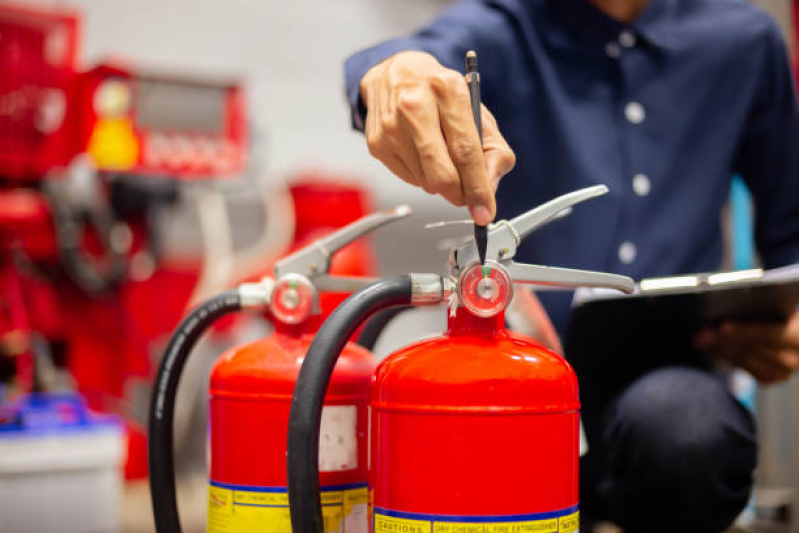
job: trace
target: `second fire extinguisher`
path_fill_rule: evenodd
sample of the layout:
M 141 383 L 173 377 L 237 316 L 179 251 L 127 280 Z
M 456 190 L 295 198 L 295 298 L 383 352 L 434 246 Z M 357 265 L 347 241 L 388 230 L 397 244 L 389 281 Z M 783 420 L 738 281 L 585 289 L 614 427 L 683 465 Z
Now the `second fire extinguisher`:
M 323 402 L 334 363 L 352 332 L 373 313 L 392 306 L 450 303 L 449 329 L 443 337 L 418 342 L 387 357 L 376 369 L 370 404 L 370 529 L 376 533 L 496 533 L 505 532 L 572 533 L 579 529 L 578 490 L 579 402 L 576 376 L 566 360 L 530 339 L 505 330 L 503 314 L 512 297 L 514 282 L 556 287 L 597 286 L 631 292 L 635 285 L 630 278 L 610 274 L 516 263 L 512 261 L 522 237 L 564 214 L 576 203 L 606 193 L 607 187 L 595 186 L 561 196 L 512 220 L 498 222 L 489 228 L 485 262 L 480 261 L 475 239 L 452 249 L 449 277 L 427 274 L 413 274 L 380 281 L 354 294 L 333 312 L 318 332 L 300 371 L 292 403 L 288 439 L 288 484 L 293 533 L 323 533 L 324 529 L 318 467 L 318 445 Z
M 297 373 L 321 320 L 319 298 L 321 292 L 354 292 L 374 280 L 327 275 L 332 254 L 363 235 L 411 213 L 404 205 L 391 211 L 369 215 L 297 251 L 276 263 L 273 276 L 208 299 L 185 318 L 170 341 L 158 372 L 151 405 L 149 428 L 149 461 L 151 493 L 157 532 L 181 532 L 176 499 L 173 451 L 173 427 L 176 392 L 183 367 L 198 337 L 221 316 L 244 309 L 268 312 L 275 329 L 269 337 L 230 350 L 217 360 L 210 377 L 210 474 L 208 532 L 247 533 L 254 531 L 290 531 L 285 464 L 288 415 Z M 333 372 L 321 419 L 320 490 L 325 504 L 324 517 L 330 532 L 365 532 L 367 527 L 367 406 L 375 362 L 370 352 L 346 341 L 340 359 Z

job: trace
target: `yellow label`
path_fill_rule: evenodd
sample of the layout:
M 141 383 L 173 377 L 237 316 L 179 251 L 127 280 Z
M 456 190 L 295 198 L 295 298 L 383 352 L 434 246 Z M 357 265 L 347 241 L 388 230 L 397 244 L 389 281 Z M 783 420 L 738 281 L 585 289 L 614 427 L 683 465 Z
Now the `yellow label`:
M 431 533 L 431 522 L 424 520 L 416 520 L 392 517 L 379 514 L 375 514 L 375 529 L 374 533 Z
M 259 533 L 266 531 L 277 533 L 291 533 L 290 517 L 287 494 L 284 488 L 268 488 L 229 486 L 213 482 L 209 487 L 207 533 Z M 326 490 L 323 486 L 321 495 L 325 533 L 365 533 L 367 529 L 367 490 L 365 486 L 356 486 L 343 489 Z
M 574 513 L 560 518 L 559 527 L 559 533 L 571 533 L 579 531 L 579 511 Z
M 559 517 L 548 514 L 548 518 L 534 519 L 535 515 L 530 515 L 530 519 L 524 519 L 509 521 L 501 520 L 501 517 L 474 517 L 472 521 L 465 522 L 443 516 L 437 516 L 407 513 L 390 513 L 404 515 L 400 517 L 386 515 L 377 510 L 374 515 L 375 533 L 573 533 L 579 530 L 579 512 L 575 512 Z
M 528 521 L 506 522 L 486 522 L 480 523 L 468 522 L 464 523 L 456 522 L 435 522 L 433 533 L 558 533 L 558 518 L 553 519 Z
M 368 505 L 368 492 L 366 487 L 359 489 L 353 489 L 344 492 L 344 514 L 349 515 L 351 514 L 355 506 L 359 506 Z

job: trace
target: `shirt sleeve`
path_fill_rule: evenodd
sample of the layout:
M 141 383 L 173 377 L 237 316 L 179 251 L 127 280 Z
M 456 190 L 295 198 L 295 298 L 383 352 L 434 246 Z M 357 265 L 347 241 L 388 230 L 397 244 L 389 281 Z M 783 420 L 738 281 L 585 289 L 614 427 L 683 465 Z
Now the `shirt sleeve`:
M 460 0 L 446 10 L 429 25 L 410 37 L 394 39 L 358 52 L 348 58 L 344 66 L 346 96 L 350 107 L 352 127 L 363 132 L 366 116 L 366 109 L 360 97 L 360 82 L 369 69 L 395 54 L 404 51 L 421 51 L 429 53 L 438 59 L 441 64 L 452 69 L 463 70 L 465 53 L 469 50 L 475 50 L 479 56 L 493 47 L 491 35 L 496 28 L 496 22 L 501 22 L 499 12 L 482 0 Z M 481 65 L 481 79 L 491 79 L 491 74 Z
M 735 169 L 743 178 L 752 192 L 755 205 L 755 241 L 766 268 L 771 268 L 799 262 L 799 103 L 786 48 L 779 30 L 772 22 L 759 41 L 761 71 L 757 73 L 759 85 L 737 155 Z

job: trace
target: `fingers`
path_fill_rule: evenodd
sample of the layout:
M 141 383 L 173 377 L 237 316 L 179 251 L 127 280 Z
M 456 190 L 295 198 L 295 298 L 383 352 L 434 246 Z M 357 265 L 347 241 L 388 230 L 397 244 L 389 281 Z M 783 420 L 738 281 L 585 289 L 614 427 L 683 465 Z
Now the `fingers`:
M 748 371 L 762 383 L 774 383 L 788 379 L 795 370 L 799 369 L 799 348 L 790 343 L 786 343 L 786 326 L 775 324 L 759 324 L 725 323 L 715 330 L 708 329 L 701 331 L 695 338 L 695 345 L 722 359 L 725 359 Z
M 418 174 L 421 186 L 430 194 L 439 194 L 455 205 L 463 205 L 463 200 L 458 172 L 449 156 L 447 146 L 441 133 L 441 126 L 435 96 L 426 88 L 420 88 L 415 91 L 405 92 L 399 97 L 396 105 L 398 118 L 404 138 L 402 146 L 397 148 L 405 152 L 412 152 L 419 169 Z
M 483 151 L 472 113 L 468 88 L 462 76 L 454 71 L 444 69 L 431 79 L 431 86 L 437 97 L 441 125 L 450 158 L 458 172 L 464 201 L 477 224 L 486 225 L 495 217 L 496 211 L 494 191 L 488 176 Z
M 516 159 L 515 154 L 499 131 L 495 118 L 485 106 L 482 106 L 482 119 L 484 143 L 483 146 L 487 173 L 495 193 L 497 189 L 500 179 L 512 170 L 515 165 Z
M 515 163 L 515 156 L 498 129 L 495 119 L 485 107 L 481 107 L 484 143 L 482 147 L 474 121 L 468 87 L 462 75 L 453 70 L 444 68 L 429 54 L 418 52 L 402 52 L 372 68 L 361 81 L 361 93 L 368 110 L 365 130 L 369 152 L 403 180 L 434 194 L 439 194 L 455 205 L 467 205 L 476 223 L 487 225 L 496 215 L 495 194 L 500 178 L 512 169 Z

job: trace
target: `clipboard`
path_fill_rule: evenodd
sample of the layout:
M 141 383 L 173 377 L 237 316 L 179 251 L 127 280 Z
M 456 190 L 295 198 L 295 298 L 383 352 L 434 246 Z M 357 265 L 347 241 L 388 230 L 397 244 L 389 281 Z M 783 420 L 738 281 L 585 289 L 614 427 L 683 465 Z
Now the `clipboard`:
M 799 264 L 777 269 L 725 272 L 645 279 L 640 282 L 635 293 L 628 295 L 598 290 L 580 291 L 576 294 L 564 344 L 566 356 L 578 375 L 584 409 L 602 409 L 629 384 L 649 371 L 666 366 L 687 366 L 710 368 L 711 362 L 693 348 L 693 338 L 701 327 L 731 320 L 771 322 L 784 320 L 796 311 L 799 301 Z

